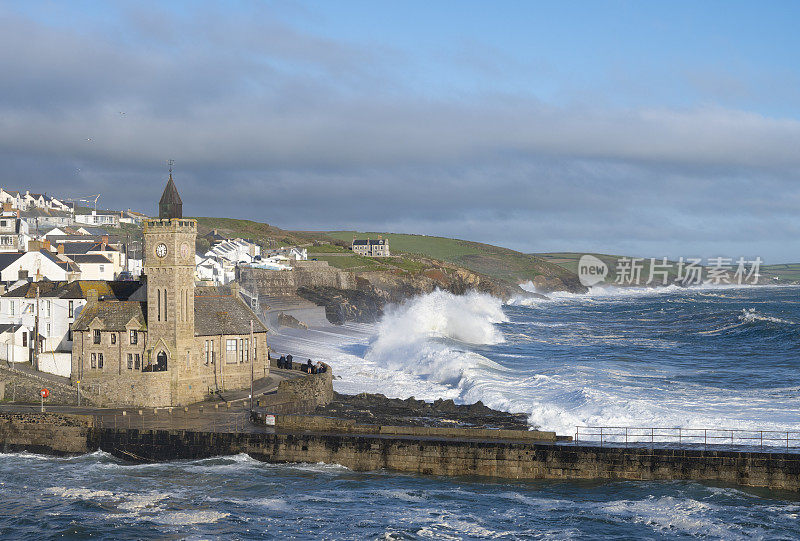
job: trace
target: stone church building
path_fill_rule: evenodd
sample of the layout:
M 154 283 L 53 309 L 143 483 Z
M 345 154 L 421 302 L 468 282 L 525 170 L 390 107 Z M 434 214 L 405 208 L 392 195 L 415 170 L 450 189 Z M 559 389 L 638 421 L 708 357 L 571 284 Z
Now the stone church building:
M 108 300 L 91 296 L 73 325 L 72 380 L 81 382 L 81 388 L 98 397 L 103 404 L 155 407 L 184 405 L 204 400 L 214 392 L 250 387 L 251 369 L 256 379 L 266 376 L 269 368 L 267 338 L 267 329 L 233 288 L 195 287 L 195 242 L 197 234 L 197 221 L 182 218 L 182 203 L 171 174 L 159 204 L 159 219 L 144 220 L 144 271 L 141 288 L 127 300 Z

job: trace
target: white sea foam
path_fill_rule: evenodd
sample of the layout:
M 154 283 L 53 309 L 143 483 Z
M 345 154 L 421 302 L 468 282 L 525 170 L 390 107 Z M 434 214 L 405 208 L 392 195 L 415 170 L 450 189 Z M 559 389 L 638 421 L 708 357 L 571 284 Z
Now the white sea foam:
M 274 348 L 294 353 L 299 357 L 326 358 L 334 368 L 336 390 L 343 393 L 376 392 L 399 398 L 414 396 L 419 399 L 451 398 L 460 403 L 470 403 L 480 400 L 492 408 L 528 414 L 533 425 L 571 435 L 579 425 L 714 427 L 773 430 L 800 429 L 800 422 L 791 404 L 796 391 L 770 395 L 763 390 L 712 388 L 689 381 L 674 382 L 674 373 L 645 359 L 598 365 L 590 359 L 581 360 L 580 348 L 586 345 L 643 347 L 649 350 L 675 348 L 675 342 L 630 334 L 588 332 L 577 323 L 543 324 L 541 329 L 564 327 L 545 341 L 559 340 L 576 348 L 574 362 L 531 359 L 530 367 L 522 371 L 511 370 L 481 354 L 506 341 L 510 346 L 543 339 L 537 332 L 525 337 L 503 336 L 499 327 L 508 324 L 501 302 L 492 297 L 475 293 L 461 297 L 440 291 L 410 300 L 390 310 L 379 324 L 317 329 L 309 332 L 281 329 L 273 341 Z M 690 299 L 698 292 L 676 287 L 668 290 L 675 300 Z M 627 290 L 618 293 L 623 297 L 599 295 L 604 303 L 626 302 Z M 744 324 L 733 314 L 731 324 Z M 664 290 L 652 290 L 645 294 L 660 294 Z M 494 357 L 502 362 L 504 353 Z M 517 354 L 509 350 L 509 359 Z
M 220 520 L 229 517 L 230 513 L 207 510 L 198 510 L 196 511 L 179 511 L 159 514 L 149 517 L 150 520 L 159 524 L 174 526 L 182 526 L 214 523 Z
M 741 314 L 738 319 L 744 323 L 753 323 L 759 321 L 764 321 L 768 322 L 795 325 L 795 322 L 779 318 L 761 314 L 754 309 L 756 308 L 752 308 L 748 309 L 743 309 Z

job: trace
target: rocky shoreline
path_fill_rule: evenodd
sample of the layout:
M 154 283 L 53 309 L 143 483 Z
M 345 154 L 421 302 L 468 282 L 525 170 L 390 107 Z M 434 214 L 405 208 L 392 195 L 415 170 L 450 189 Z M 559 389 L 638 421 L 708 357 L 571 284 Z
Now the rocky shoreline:
M 505 429 L 518 430 L 526 430 L 532 428 L 528 423 L 528 415 L 509 413 L 492 409 L 479 402 L 468 405 L 457 405 L 451 400 L 437 400 L 433 402 L 418 400 L 413 397 L 406 399 L 392 399 L 380 394 L 363 393 L 356 395 L 349 395 L 334 393 L 334 400 L 326 406 L 317 408 L 315 415 L 334 417 L 341 419 L 353 420 L 360 424 L 431 427 Z

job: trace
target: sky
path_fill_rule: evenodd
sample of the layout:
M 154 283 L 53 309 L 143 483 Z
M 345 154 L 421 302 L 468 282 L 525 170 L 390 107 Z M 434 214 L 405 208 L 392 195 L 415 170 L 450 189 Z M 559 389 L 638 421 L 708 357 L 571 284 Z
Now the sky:
M 800 9 L 798 2 L 654 2 L 393 1 L 279 2 L 255 1 L 199 2 L 0 1 L 0 185 L 74 199 L 100 193 L 100 207 L 155 213 L 171 159 L 186 215 L 256 219 L 287 229 L 385 231 L 447 236 L 491 243 L 527 252 L 576 251 L 659 257 L 759 257 L 770 263 L 800 261 L 800 33 L 795 31 Z

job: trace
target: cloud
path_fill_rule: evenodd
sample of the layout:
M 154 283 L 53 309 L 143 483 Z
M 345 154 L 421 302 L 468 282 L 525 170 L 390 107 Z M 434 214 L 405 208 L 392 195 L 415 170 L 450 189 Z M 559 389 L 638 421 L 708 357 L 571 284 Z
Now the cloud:
M 268 11 L 238 15 L 209 11 L 171 19 L 133 7 L 109 30 L 50 25 L 7 13 L 0 21 L 0 94 L 0 177 L 5 185 L 71 195 L 102 192 L 105 206 L 151 209 L 163 186 L 163 160 L 176 158 L 178 183 L 189 213 L 200 215 L 228 215 L 263 220 L 285 227 L 308 229 L 347 228 L 406 231 L 467 237 L 529 250 L 604 247 L 611 251 L 657 252 L 661 246 L 709 249 L 734 234 L 752 251 L 761 243 L 779 255 L 778 240 L 797 233 L 793 211 L 800 200 L 798 189 L 800 121 L 708 105 L 673 110 L 655 105 L 637 108 L 554 105 L 531 95 L 511 95 L 476 89 L 455 99 L 428 94 L 403 78 L 413 59 L 379 44 L 344 43 L 292 27 Z M 479 46 L 470 42 L 459 64 L 475 57 L 475 72 L 497 73 L 489 58 L 473 53 Z

